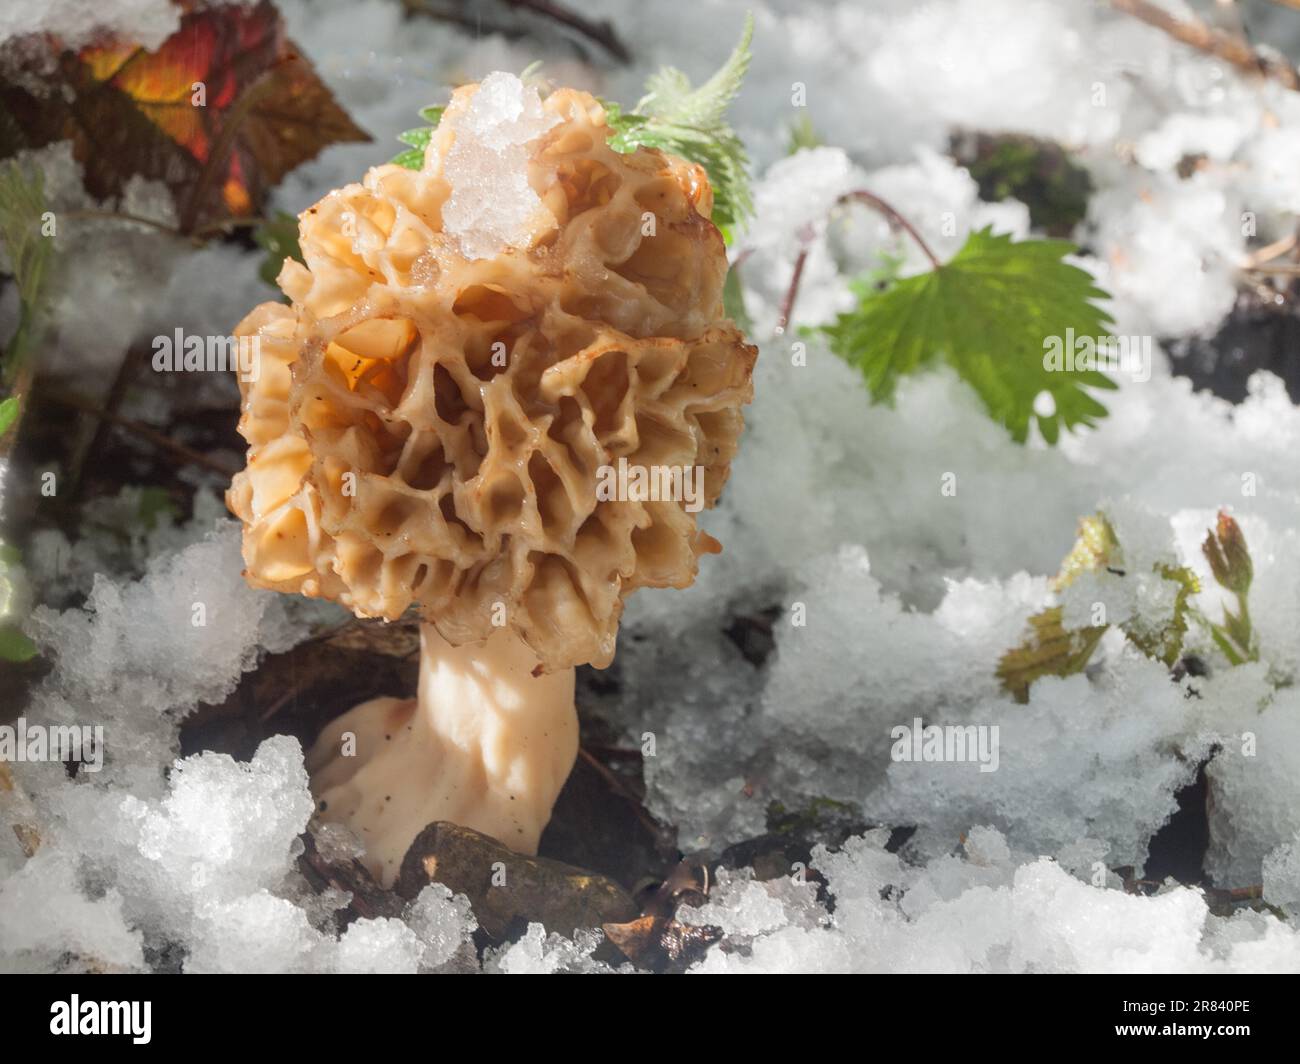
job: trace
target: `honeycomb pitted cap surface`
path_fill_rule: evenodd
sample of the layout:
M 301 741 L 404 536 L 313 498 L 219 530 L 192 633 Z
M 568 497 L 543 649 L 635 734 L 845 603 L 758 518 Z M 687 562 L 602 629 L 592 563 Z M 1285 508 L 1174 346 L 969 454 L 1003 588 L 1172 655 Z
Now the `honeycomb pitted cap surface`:
M 482 257 L 482 232 L 468 234 L 443 223 L 454 189 L 447 166 L 458 136 L 470 148 L 467 116 L 478 85 L 456 91 L 418 172 L 387 164 L 322 199 L 299 219 L 305 266 L 288 259 L 278 280 L 293 304 L 266 303 L 251 311 L 235 332 L 258 340 L 259 373 L 244 381 L 240 431 L 249 444 L 247 466 L 234 479 L 226 501 L 243 523 L 246 576 L 256 586 L 335 599 L 360 616 L 395 619 L 413 605 L 452 645 L 481 640 L 503 625 L 514 628 L 549 670 L 611 661 L 624 596 L 639 587 L 684 587 L 694 581 L 699 555 L 719 548 L 696 524 L 696 504 L 660 493 L 597 491 L 611 467 L 696 474 L 703 506 L 715 503 L 735 454 L 756 353 L 721 309 L 727 263 L 722 236 L 708 219 L 713 197 L 703 169 L 655 150 L 620 155 L 607 146 L 603 109 L 588 93 L 559 89 L 542 101 L 546 129 L 516 155 L 527 179 L 514 242 Z M 499 172 L 481 192 L 500 195 Z

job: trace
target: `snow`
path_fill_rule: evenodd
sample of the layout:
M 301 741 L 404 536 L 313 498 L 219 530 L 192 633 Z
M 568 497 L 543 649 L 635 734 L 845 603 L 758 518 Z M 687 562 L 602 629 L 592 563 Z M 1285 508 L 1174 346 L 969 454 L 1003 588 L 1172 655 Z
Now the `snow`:
M 708 904 L 684 916 L 692 923 L 713 923 L 729 933 L 693 970 L 704 973 L 819 972 L 1115 972 L 1146 973 L 1226 971 L 1238 966 L 1254 971 L 1293 971 L 1300 960 L 1300 934 L 1276 921 L 1243 914 L 1228 920 L 1211 915 L 1199 891 L 1177 886 L 1146 898 L 1082 882 L 1046 857 L 1017 864 L 997 831 L 973 829 L 961 857 L 941 857 L 924 869 L 910 868 L 884 849 L 887 831 L 851 839 L 840 852 L 816 851 L 812 863 L 826 878 L 833 912 L 817 901 L 814 884 L 787 878 L 758 882 L 745 875 L 721 878 Z
M 1286 912 L 1290 918 L 1300 914 L 1300 832 L 1293 841 L 1280 845 L 1265 858 L 1263 865 L 1263 877 L 1262 888 L 1264 901 Z
M 0 43 L 19 34 L 47 32 L 58 34 L 68 48 L 78 48 L 94 39 L 97 33 L 107 31 L 122 34 L 126 39 L 137 40 L 151 49 L 158 46 L 179 26 L 181 13 L 178 7 L 167 0 L 117 0 L 112 5 L 95 0 L 8 0 L 0 16 Z
M 1162 341 L 1215 330 L 1233 304 L 1246 251 L 1294 229 L 1300 97 L 1248 79 L 1094 3 L 1035 0 L 882 1 L 758 6 L 754 61 L 734 115 L 755 162 L 757 215 L 734 249 L 762 353 L 745 437 L 721 506 L 704 524 L 725 546 L 690 591 L 642 591 L 629 602 L 615 668 L 621 694 L 582 705 L 638 747 L 646 731 L 657 739 L 645 766 L 650 811 L 678 828 L 681 848 L 708 857 L 765 832 L 772 802 L 797 812 L 830 798 L 863 823 L 914 828 L 900 853 L 886 851 L 887 830 L 867 831 L 776 880 L 723 870 L 707 900 L 678 919 L 725 930 L 696 971 L 1293 971 L 1300 967 L 1300 801 L 1300 643 L 1300 495 L 1295 476 L 1300 417 L 1276 377 L 1255 376 L 1247 401 L 1234 408 L 1171 376 Z M 470 903 L 433 884 L 397 918 L 359 919 L 340 931 L 341 891 L 313 895 L 295 866 L 312 807 L 297 741 L 273 737 L 245 764 L 213 751 L 181 760 L 177 728 L 200 702 L 220 702 L 263 654 L 291 647 L 330 615 L 325 607 L 249 589 L 241 579 L 237 532 L 211 491 L 198 492 L 193 519 L 137 529 L 141 495 L 132 489 L 83 510 L 80 534 L 42 530 L 23 554 L 36 607 L 27 628 L 52 666 L 22 710 L 30 720 L 103 724 L 108 739 L 104 772 L 69 779 L 61 766 L 13 766 L 41 819 L 42 846 L 30 860 L 0 831 L 0 969 L 236 971 L 609 971 L 594 931 L 567 941 L 538 925 L 478 961 Z M 911 220 L 942 259 L 978 227 L 1028 235 L 1024 205 L 981 203 L 974 180 L 943 154 L 953 130 L 1010 131 L 1062 140 L 1097 187 L 1076 237 L 1082 263 L 1111 293 L 1117 333 L 1152 340 L 1152 374 L 1103 397 L 1111 416 L 1054 448 L 1015 445 L 947 370 L 905 380 L 892 407 L 871 406 L 859 378 L 812 336 L 771 336 L 798 249 L 811 237 L 795 323 L 824 323 L 851 304 L 850 280 L 893 263 L 904 276 L 926 267 L 924 255 L 864 205 L 835 206 L 847 191 L 870 188 Z M 175 329 L 220 333 L 269 292 L 256 278 L 260 255 L 226 243 L 195 251 L 148 228 L 66 218 L 91 207 L 66 144 L 34 154 L 61 222 L 45 367 L 104 381 L 130 343 Z M 1000 691 L 994 668 L 1041 607 L 1080 518 L 1104 510 L 1122 543 L 1128 575 L 1089 574 L 1059 597 L 1071 624 L 1103 605 L 1109 622 L 1143 623 L 1168 612 L 1171 587 L 1151 573 L 1157 563 L 1188 565 L 1202 577 L 1201 612 L 1222 615 L 1199 545 L 1223 505 L 1241 521 L 1256 569 L 1250 600 L 1262 661 L 1232 668 L 1194 628 L 1190 646 L 1211 673 L 1175 679 L 1112 630 L 1083 674 L 1037 681 L 1025 706 Z M 526 67 L 537 48 L 403 15 L 391 0 L 284 0 L 288 30 L 376 144 L 338 146 L 287 177 L 271 205 L 296 212 L 398 150 L 390 137 L 447 95 L 446 83 Z M 534 93 L 511 74 L 492 74 L 457 120 L 445 220 L 471 258 L 529 240 L 540 202 L 521 171 L 523 147 L 549 127 Z M 648 4 L 617 0 L 604 11 L 638 55 L 630 70 L 548 55 L 544 75 L 632 104 L 649 69 L 671 62 L 699 81 L 724 55 L 751 0 L 699 3 L 691 20 L 666 20 Z M 1125 893 L 1117 869 L 1146 870 L 1151 843 L 1204 761 L 1212 802 L 1206 876 L 1216 889 L 1260 887 L 1270 911 L 1214 915 L 1200 889 L 1166 883 L 1150 896 Z M 62 3 L 6 6 L 0 32 L 89 30 L 95 20 L 157 41 L 175 21 L 175 7 L 161 2 Z M 998 731 L 998 767 L 893 760 L 891 730 L 917 721 Z M 758 666 L 723 634 L 734 616 L 775 608 L 773 653 Z M 174 221 L 166 190 L 136 182 L 123 209 Z M 806 116 L 827 145 L 784 157 L 788 129 Z M 344 856 L 356 842 L 325 832 L 321 851 Z M 790 101 L 795 82 L 807 89 L 806 110 Z
M 536 216 L 543 209 L 540 197 L 529 184 L 527 171 L 528 145 L 561 120 L 544 112 L 537 92 L 511 73 L 493 72 L 483 79 L 464 112 L 447 119 L 456 137 L 445 161 L 443 172 L 453 191 L 443 211 L 444 230 L 457 238 L 466 259 L 486 258 L 525 243 L 532 232 Z
M 69 853 L 38 853 L 0 885 L 0 971 L 18 972 L 37 970 L 56 964 L 64 952 L 88 959 L 107 969 L 127 970 L 144 966 L 140 932 L 128 926 L 122 911 L 122 896 L 114 889 L 93 900 L 82 889 L 74 860 Z
M 600 944 L 603 936 L 600 932 L 578 931 L 572 941 L 558 934 L 547 934 L 542 924 L 532 923 L 516 942 L 490 954 L 486 961 L 485 970 L 499 974 L 530 975 L 553 974 L 561 971 L 586 974 L 604 973 L 611 970 L 608 966 L 591 959 L 591 955 Z
M 449 963 L 460 953 L 464 951 L 477 924 L 468 900 L 462 895 L 455 895 L 445 886 L 434 883 L 425 887 L 407 909 L 404 919 L 424 946 L 421 962 L 426 969 L 433 970 Z

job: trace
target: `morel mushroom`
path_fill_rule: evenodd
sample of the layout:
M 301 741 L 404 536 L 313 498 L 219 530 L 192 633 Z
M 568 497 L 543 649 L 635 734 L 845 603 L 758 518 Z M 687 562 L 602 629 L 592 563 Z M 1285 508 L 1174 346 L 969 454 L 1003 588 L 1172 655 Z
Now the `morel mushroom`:
M 695 511 L 716 501 L 735 453 L 756 352 L 724 315 L 721 296 L 727 265 L 722 235 L 709 220 L 713 195 L 702 168 L 657 150 L 613 151 L 600 102 L 584 92 L 561 89 L 542 99 L 514 76 L 499 73 L 456 91 L 417 171 L 384 164 L 308 209 L 299 220 L 305 266 L 288 259 L 278 280 L 293 304 L 263 303 L 236 330 L 259 341 L 260 374 L 241 385 L 248 461 L 227 495 L 242 523 L 246 578 L 257 586 L 338 600 L 359 616 L 395 619 L 414 606 L 424 622 L 417 698 L 380 698 L 352 709 L 324 730 L 308 757 L 322 816 L 349 825 L 363 840 L 371 870 L 390 883 L 412 839 L 430 821 L 449 820 L 488 833 L 520 852 L 533 852 L 578 750 L 573 666 L 611 662 L 624 596 L 639 587 L 688 587 L 704 554 L 721 548 L 696 526 Z M 600 490 L 614 467 L 643 474 L 627 491 Z M 694 477 L 699 493 L 644 489 L 689 485 Z

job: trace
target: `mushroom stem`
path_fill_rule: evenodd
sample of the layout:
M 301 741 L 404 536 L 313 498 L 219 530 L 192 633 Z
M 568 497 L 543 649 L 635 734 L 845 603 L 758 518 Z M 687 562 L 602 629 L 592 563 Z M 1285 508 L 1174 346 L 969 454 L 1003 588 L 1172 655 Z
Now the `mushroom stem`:
M 539 839 L 577 755 L 579 734 L 574 698 L 574 669 L 541 674 L 537 657 L 512 629 L 499 629 L 482 643 L 453 647 L 429 624 L 422 625 L 418 691 L 415 699 L 379 698 L 357 706 L 326 726 L 307 757 L 321 818 L 348 826 L 366 846 L 363 862 L 382 884 L 391 884 L 412 841 L 430 822 L 449 821 L 491 835 L 517 852 L 535 854 Z

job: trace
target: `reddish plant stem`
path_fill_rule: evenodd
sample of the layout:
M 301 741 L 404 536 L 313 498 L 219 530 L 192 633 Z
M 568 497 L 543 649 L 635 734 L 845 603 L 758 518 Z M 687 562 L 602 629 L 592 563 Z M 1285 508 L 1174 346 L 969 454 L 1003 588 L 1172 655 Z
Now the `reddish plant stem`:
M 813 235 L 810 226 L 803 226 L 799 234 L 801 245 L 795 262 L 790 284 L 782 301 L 775 329 L 776 336 L 784 335 L 790 321 Z
M 1197 19 L 1182 20 L 1148 0 L 1111 0 L 1111 6 L 1118 11 L 1126 13 L 1159 30 L 1178 41 L 1227 63 L 1245 74 L 1272 78 L 1290 90 L 1300 90 L 1300 76 L 1295 67 L 1283 60 L 1276 60 L 1258 52 L 1242 37 L 1212 27 Z
M 632 58 L 628 49 L 617 35 L 610 21 L 592 19 L 551 0 L 507 0 L 509 6 L 530 10 L 571 29 L 597 43 L 621 63 L 630 63 Z
M 934 269 L 939 269 L 942 264 L 915 227 L 903 216 L 883 199 L 867 190 L 857 190 L 845 194 L 840 199 L 839 203 L 858 202 L 866 204 L 887 218 L 893 228 L 902 230 L 913 240 L 929 260 Z
M 926 256 L 934 270 L 938 270 L 943 265 L 916 228 L 902 215 L 886 201 L 868 190 L 853 190 L 838 198 L 837 205 L 857 202 L 869 206 L 887 219 L 893 229 L 906 233 Z M 805 225 L 799 230 L 800 249 L 794 265 L 791 281 L 782 301 L 775 330 L 778 336 L 785 334 L 790 322 L 814 232 L 811 225 Z M 744 249 L 738 253 L 731 267 L 736 268 L 752 253 L 752 249 Z

